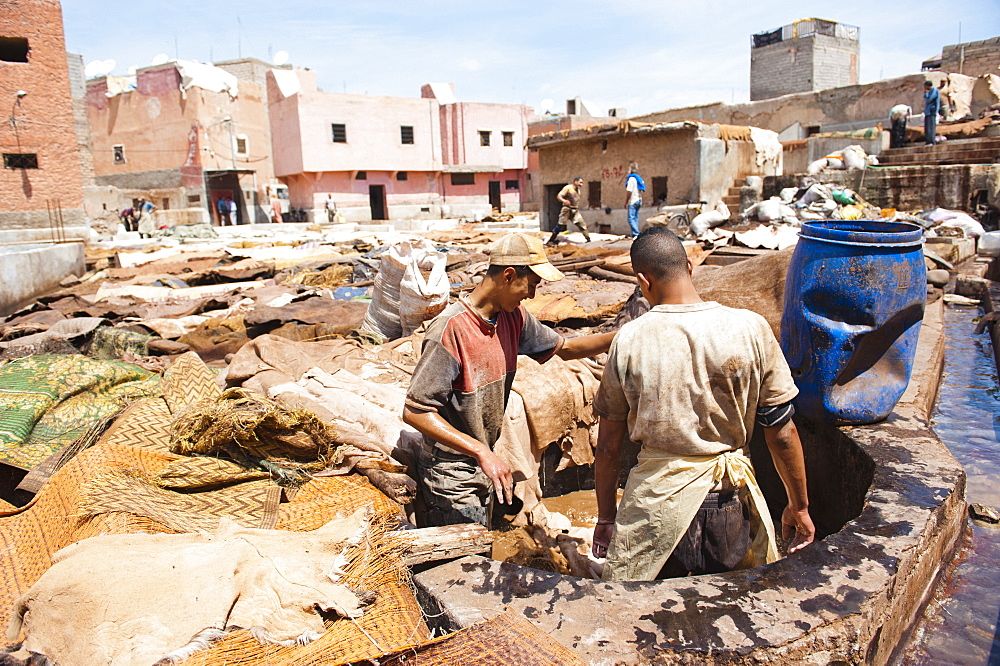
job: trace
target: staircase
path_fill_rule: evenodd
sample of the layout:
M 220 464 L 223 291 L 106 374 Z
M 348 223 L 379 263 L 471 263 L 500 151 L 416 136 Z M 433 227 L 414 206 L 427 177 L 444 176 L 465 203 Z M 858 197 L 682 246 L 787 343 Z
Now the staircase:
M 880 166 L 952 165 L 971 164 L 989 164 L 1000 162 L 1000 137 L 980 137 L 976 138 L 949 140 L 933 146 L 917 145 L 887 149 L 878 155 Z
M 739 185 L 731 185 L 722 200 L 729 209 L 731 215 L 735 216 L 742 212 L 740 208 L 741 197 L 740 199 L 741 184 L 745 182 L 745 177 L 742 176 L 735 179 L 735 183 L 742 183 Z

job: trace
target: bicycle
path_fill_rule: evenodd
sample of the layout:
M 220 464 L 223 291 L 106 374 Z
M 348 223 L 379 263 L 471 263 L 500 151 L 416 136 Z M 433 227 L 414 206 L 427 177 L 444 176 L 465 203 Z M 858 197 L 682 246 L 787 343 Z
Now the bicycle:
M 660 208 L 660 213 L 669 213 L 665 226 L 679 236 L 684 236 L 688 234 L 693 219 L 704 211 L 704 206 L 708 205 L 708 201 L 694 201 L 683 197 L 679 197 L 675 200 L 684 202 L 685 203 L 672 206 L 664 206 Z

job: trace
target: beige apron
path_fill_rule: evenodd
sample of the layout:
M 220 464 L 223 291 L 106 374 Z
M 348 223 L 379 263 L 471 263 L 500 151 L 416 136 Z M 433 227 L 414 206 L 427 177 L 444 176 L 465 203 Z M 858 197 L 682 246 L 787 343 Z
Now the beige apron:
M 753 538 L 751 546 L 754 567 L 777 560 L 777 550 L 773 525 L 762 493 L 756 481 L 751 462 L 741 450 L 710 456 L 672 456 L 657 452 L 639 455 L 638 464 L 631 470 L 618 511 L 615 532 L 610 543 L 603 578 L 608 581 L 654 580 L 685 533 L 708 493 L 724 478 L 740 489 L 741 497 L 748 500 Z

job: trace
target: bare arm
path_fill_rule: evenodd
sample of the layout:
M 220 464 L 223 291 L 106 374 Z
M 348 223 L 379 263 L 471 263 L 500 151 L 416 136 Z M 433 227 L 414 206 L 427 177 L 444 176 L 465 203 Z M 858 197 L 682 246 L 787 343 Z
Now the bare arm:
M 595 356 L 608 351 L 615 334 L 611 333 L 564 338 L 564 343 L 555 354 L 564 360 L 569 360 Z
M 594 466 L 595 476 L 595 489 L 598 506 L 598 524 L 595 528 L 592 551 L 595 557 L 604 557 L 612 535 L 617 512 L 617 490 L 621 464 L 620 458 L 622 445 L 627 433 L 627 421 L 616 421 L 601 417 L 599 427 L 598 440 Z
M 513 480 L 511 468 L 483 443 L 455 428 L 436 412 L 419 410 L 405 406 L 403 412 L 403 421 L 421 433 L 437 442 L 473 457 L 492 482 L 498 501 L 509 504 L 513 501 Z
M 782 514 L 782 539 L 790 538 L 794 529 L 794 539 L 789 547 L 789 553 L 796 551 L 813 542 L 815 535 L 815 529 L 808 510 L 809 506 L 804 458 L 800 439 L 794 422 L 790 420 L 783 425 L 771 428 L 764 428 L 764 436 L 777 471 L 784 485 L 789 502 Z

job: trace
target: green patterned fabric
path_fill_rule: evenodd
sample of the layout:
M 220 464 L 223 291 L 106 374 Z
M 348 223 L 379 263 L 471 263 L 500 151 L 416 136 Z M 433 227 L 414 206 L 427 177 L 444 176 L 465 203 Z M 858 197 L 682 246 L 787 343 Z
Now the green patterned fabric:
M 148 354 L 147 344 L 154 336 L 114 327 L 106 326 L 97 329 L 94 333 L 88 351 L 88 355 L 94 358 L 104 360 L 120 359 L 124 352 L 131 351 L 140 357 Z
M 15 360 L 0 367 L 0 461 L 29 470 L 73 442 L 97 421 L 113 413 L 126 402 L 159 394 L 159 375 L 130 364 L 114 361 L 102 361 L 79 355 L 37 355 Z

